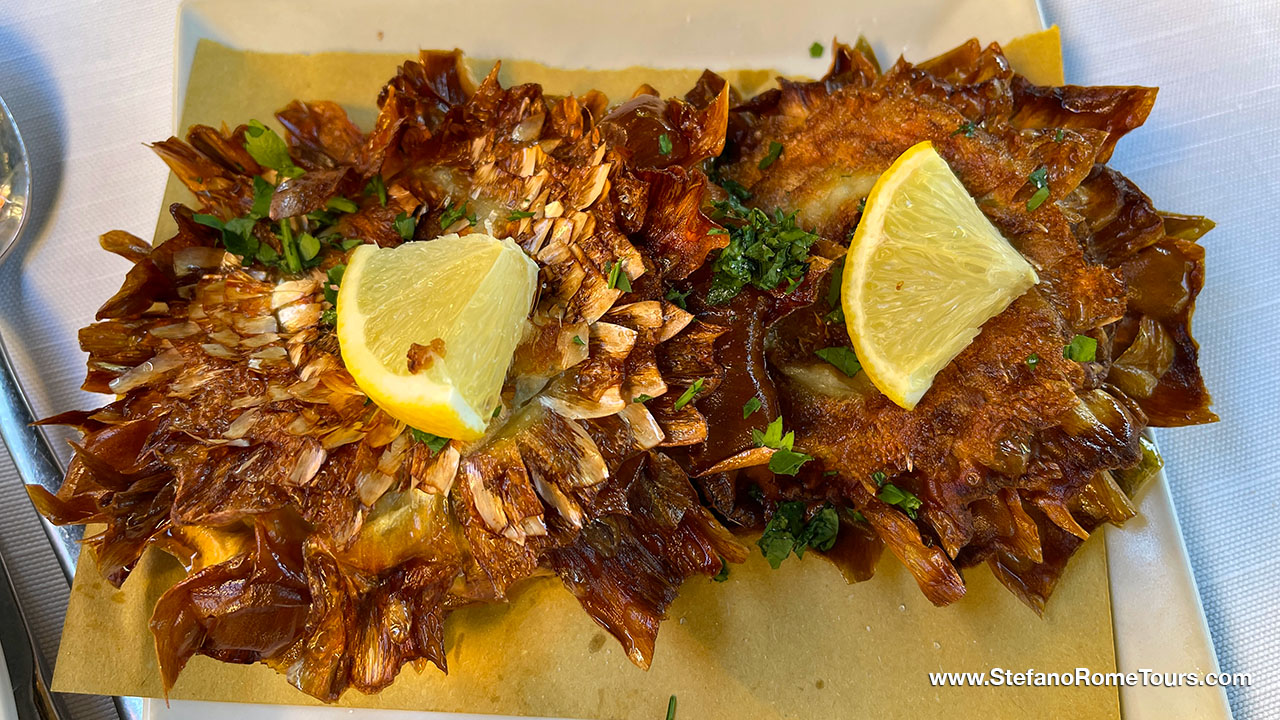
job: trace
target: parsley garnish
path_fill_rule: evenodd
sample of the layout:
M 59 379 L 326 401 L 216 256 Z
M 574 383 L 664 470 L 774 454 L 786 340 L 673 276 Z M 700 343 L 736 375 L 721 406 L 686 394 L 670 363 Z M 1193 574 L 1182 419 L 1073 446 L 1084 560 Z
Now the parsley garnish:
M 633 398 L 632 401 L 634 403 L 645 403 L 653 397 L 642 393 Z
M 346 264 L 340 264 L 332 267 L 327 271 L 327 282 L 323 289 L 324 298 L 332 305 L 337 306 L 338 288 L 340 287 L 346 268 Z
M 828 306 L 832 308 L 823 318 L 826 323 L 835 324 L 844 322 L 844 315 L 841 300 L 843 268 L 844 259 L 840 259 L 832 268 L 830 272 L 831 278 L 826 297 Z
M 448 205 L 442 214 L 439 222 L 441 230 L 445 230 L 464 218 L 468 220 L 469 224 L 474 226 L 476 223 L 476 218 L 474 212 L 468 215 L 469 201 L 464 201 L 461 206 L 455 207 L 452 203 Z
M 787 292 L 793 291 L 808 270 L 808 249 L 819 237 L 797 226 L 794 212 L 787 216 L 777 209 L 772 218 L 762 210 L 754 207 L 741 218 L 747 222 L 731 230 L 729 244 L 720 251 L 713 265 L 713 278 L 706 300 L 712 304 L 725 304 L 749 284 L 763 290 L 772 290 L 787 281 Z
M 753 195 L 747 188 L 736 181 L 726 178 L 718 178 L 718 182 L 730 197 L 738 202 L 736 209 L 740 212 L 745 213 L 745 209 L 740 204 L 752 199 Z
M 686 299 L 690 291 L 680 291 L 675 288 L 670 288 L 665 295 L 665 299 L 671 302 L 678 307 L 682 309 L 687 309 L 687 304 Z
M 658 145 L 660 154 L 665 156 L 671 154 L 673 147 L 670 137 L 665 133 L 663 133 L 658 136 Z
M 264 218 L 269 216 L 270 204 L 276 187 L 259 176 L 254 176 L 253 180 L 254 190 L 254 199 L 252 207 L 250 211 L 250 215 L 256 218 Z
M 758 169 L 762 170 L 766 169 L 776 162 L 782 153 L 783 149 L 783 145 L 776 141 L 771 141 L 769 145 L 769 150 L 762 159 L 758 162 Z
M 575 335 L 572 339 L 573 343 L 579 346 L 585 346 L 586 344 L 580 336 Z
M 839 525 L 838 516 L 834 508 L 828 505 L 819 510 L 808 522 L 804 522 L 805 503 L 797 501 L 779 503 L 756 545 L 774 570 L 779 568 L 782 562 L 794 552 L 801 559 L 806 549 L 813 548 L 822 551 L 830 550 L 836 539 Z
M 1028 211 L 1033 211 L 1043 204 L 1050 194 L 1050 190 L 1047 178 L 1047 169 L 1044 165 L 1034 171 L 1028 176 L 1028 180 L 1037 190 L 1028 201 L 1026 206 Z
M 388 197 L 387 188 L 384 180 L 380 174 L 376 174 L 370 179 L 363 190 L 363 195 L 374 195 L 378 198 L 380 205 L 384 207 L 387 205 Z
M 411 215 L 401 212 L 396 217 L 394 221 L 395 228 L 404 241 L 411 240 L 414 236 L 416 225 L 416 219 Z
M 1037 354 L 1033 353 L 1028 355 L 1025 362 L 1029 367 L 1034 368 L 1039 364 L 1040 359 Z
M 253 234 L 253 229 L 256 224 L 256 219 L 252 217 L 240 217 L 224 222 L 216 216 L 198 213 L 193 215 L 193 219 L 196 223 L 210 227 L 220 231 L 222 242 L 227 251 L 243 258 L 251 258 L 260 257 L 264 248 L 274 255 L 274 249 L 267 245 L 261 243 Z
M 697 394 L 701 392 L 704 384 L 704 379 L 699 378 L 679 396 L 674 405 L 674 410 L 680 410 L 692 401 Z
M 622 259 L 618 259 L 608 267 L 607 276 L 607 281 L 609 289 L 619 289 L 625 292 L 631 292 L 632 288 L 627 275 L 623 270 Z
M 284 140 L 272 130 L 256 120 L 250 120 L 245 135 L 245 149 L 258 164 L 276 171 L 285 177 L 292 178 L 302 175 L 304 171 L 293 163 Z
M 327 200 L 326 209 L 339 212 L 348 213 L 354 213 L 359 210 L 359 206 L 352 200 L 340 196 L 336 196 Z
M 308 262 L 316 258 L 322 248 L 319 240 L 309 233 L 303 233 L 298 239 L 298 247 L 302 262 Z
M 1077 334 L 1073 338 L 1069 344 L 1064 347 L 1063 357 L 1079 362 L 1094 362 L 1096 357 L 1097 341 L 1091 337 Z
M 296 273 L 302 271 L 302 262 L 297 243 L 294 237 L 290 220 L 287 218 L 280 222 L 280 238 L 285 267 L 288 271 Z
M 1061 143 L 1064 138 L 1064 130 L 1060 127 L 1056 132 L 1054 138 L 1054 143 Z
M 882 501 L 888 504 L 896 506 L 905 511 L 908 516 L 914 520 L 917 516 L 917 512 L 921 505 L 921 501 L 913 494 L 890 483 L 883 486 L 877 496 Z
M 887 479 L 887 475 L 882 471 L 877 470 L 870 475 L 877 487 L 883 486 Z
M 414 441 L 427 445 L 433 455 L 437 453 L 446 445 L 450 442 L 450 439 L 422 431 L 412 427 L 408 429 Z
M 509 220 L 513 221 L 526 218 L 530 218 L 536 215 L 536 212 L 532 211 L 512 210 L 508 216 Z
M 503 407 L 502 405 L 497 405 L 494 409 L 491 415 L 491 418 L 497 418 L 501 414 Z
M 721 569 L 716 575 L 712 577 L 712 580 L 716 582 L 724 582 L 727 580 L 730 571 L 728 563 L 721 556 L 720 560 L 721 564 Z
M 743 418 L 745 419 L 762 408 L 762 402 L 756 397 L 752 397 L 743 405 Z
M 810 455 L 783 448 L 775 450 L 768 465 L 769 469 L 776 474 L 781 475 L 794 476 L 805 463 L 813 459 Z
M 821 57 L 824 51 L 824 47 L 822 43 L 818 42 L 813 42 L 809 48 L 809 53 L 811 57 L 816 58 Z
M 810 455 L 798 452 L 793 449 L 794 439 L 794 431 L 789 431 L 783 435 L 782 418 L 778 417 L 769 423 L 763 433 L 757 429 L 752 429 L 752 439 L 758 447 L 774 448 L 775 452 L 770 460 L 769 467 L 774 473 L 782 475 L 795 475 L 803 464 L 813 459 Z
M 853 377 L 861 371 L 861 365 L 854 351 L 850 348 L 842 346 L 819 349 L 815 353 L 818 357 L 835 367 L 848 377 Z
M 976 125 L 971 121 L 966 120 L 965 122 L 961 124 L 958 128 L 951 133 L 951 136 L 961 135 L 962 134 L 966 137 L 971 138 L 975 135 Z

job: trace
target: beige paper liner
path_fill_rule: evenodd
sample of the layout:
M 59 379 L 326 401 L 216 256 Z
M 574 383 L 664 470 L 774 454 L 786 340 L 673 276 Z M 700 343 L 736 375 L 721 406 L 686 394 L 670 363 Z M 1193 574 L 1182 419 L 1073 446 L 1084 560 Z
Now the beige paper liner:
M 873 581 L 848 586 L 834 567 L 812 554 L 774 571 L 756 554 L 720 585 L 700 576 L 686 583 L 662 627 L 652 668 L 646 673 L 630 663 L 615 641 L 585 615 L 571 595 L 555 580 L 531 581 L 507 604 L 455 611 L 445 624 L 450 674 L 407 666 L 393 685 L 374 697 L 350 690 L 340 702 L 348 706 L 562 717 L 652 720 L 664 716 L 669 695 L 678 695 L 680 719 L 945 717 L 949 718 L 1068 717 L 1078 720 L 1119 717 L 1117 689 L 1064 687 L 947 688 L 930 686 L 929 671 L 981 671 L 993 668 L 1113 672 L 1115 665 L 1104 543 L 1098 538 L 1087 543 L 1073 560 L 1043 618 L 1038 618 L 980 567 L 967 573 L 968 596 L 949 608 L 933 608 L 910 576 L 887 552 Z M 266 119 L 294 98 L 336 100 L 362 128 L 372 125 L 376 92 L 404 58 L 400 55 L 346 54 L 279 55 L 239 52 L 207 41 L 200 44 L 192 67 L 182 124 L 235 125 L 250 118 Z M 157 697 L 162 693 L 148 621 L 157 597 L 181 577 L 181 569 L 166 555 L 150 551 L 119 592 L 101 579 L 88 552 L 80 557 L 53 684 L 58 691 Z M 191 661 L 170 694 L 171 698 L 307 705 L 316 703 L 263 665 L 230 665 L 199 656 Z M 538 81 L 554 93 L 599 88 L 613 98 L 626 98 L 642 80 L 671 96 L 689 87 L 700 71 L 564 71 L 525 62 L 507 62 L 502 70 L 504 83 Z M 1016 66 L 1042 81 L 1061 77 L 1056 29 L 1024 44 Z M 768 73 L 727 73 L 750 94 L 768 81 Z M 171 177 L 164 204 L 189 197 Z M 160 238 L 169 236 L 167 211 L 156 228 Z M 490 64 L 474 60 L 473 73 L 483 74 Z

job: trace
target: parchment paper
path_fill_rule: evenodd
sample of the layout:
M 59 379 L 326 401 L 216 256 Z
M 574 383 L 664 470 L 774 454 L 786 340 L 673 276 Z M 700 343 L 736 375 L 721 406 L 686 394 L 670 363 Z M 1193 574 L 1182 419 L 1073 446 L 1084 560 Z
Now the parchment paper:
M 1075 557 L 1042 619 L 1024 607 L 981 567 L 965 573 L 969 594 L 952 608 L 934 608 L 888 552 L 873 581 L 848 586 L 833 566 L 812 555 L 773 571 L 756 555 L 721 585 L 700 577 L 687 582 L 661 630 L 652 669 L 645 673 L 632 665 L 611 637 L 592 622 L 556 580 L 528 583 L 509 605 L 469 608 L 450 615 L 445 628 L 450 674 L 405 667 L 396 683 L 376 697 L 347 692 L 341 704 L 367 707 L 590 718 L 662 718 L 669 695 L 679 696 L 679 718 L 937 717 L 986 719 L 1008 717 L 1119 718 L 1115 688 L 1041 687 L 944 688 L 930 686 L 928 671 L 983 671 L 995 668 L 1070 671 L 1079 666 L 1106 673 L 1115 667 L 1104 545 L 1095 537 Z M 370 127 L 377 91 L 404 58 L 399 55 L 270 55 L 237 51 L 203 41 L 194 60 L 182 124 L 237 124 L 253 117 L 269 122 L 273 112 L 294 98 L 335 100 L 346 107 L 357 125 Z M 147 622 L 157 597 L 181 577 L 181 569 L 167 556 L 151 551 L 119 592 L 103 581 L 87 552 L 77 570 L 54 681 L 58 691 L 157 697 L 162 690 Z M 263 665 L 236 666 L 196 656 L 169 695 L 174 698 L 305 705 L 316 703 Z M 539 81 L 552 93 L 599 88 L 615 99 L 626 98 L 642 79 L 668 95 L 682 93 L 701 71 L 563 71 L 523 62 L 503 64 L 504 83 Z M 1042 82 L 1061 78 L 1056 30 L 1010 51 L 1020 69 Z M 754 71 L 728 75 L 750 95 L 770 76 Z M 188 196 L 171 177 L 164 205 Z M 157 237 L 168 237 L 168 213 L 162 213 Z M 473 74 L 482 75 L 492 63 L 472 61 Z

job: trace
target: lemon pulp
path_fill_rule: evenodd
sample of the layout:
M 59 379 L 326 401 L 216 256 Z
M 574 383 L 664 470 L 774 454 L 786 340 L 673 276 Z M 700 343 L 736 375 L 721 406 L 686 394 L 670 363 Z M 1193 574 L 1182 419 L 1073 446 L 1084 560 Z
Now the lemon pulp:
M 529 312 L 537 283 L 538 266 L 510 239 L 500 240 L 474 232 L 465 236 L 451 235 L 424 242 L 409 242 L 392 249 L 363 244 L 353 252 L 342 280 L 337 304 L 337 333 L 344 363 L 360 388 L 387 413 L 419 430 L 450 438 L 473 439 L 481 436 L 495 406 Z M 411 372 L 410 351 L 416 344 L 420 359 Z
M 989 221 L 930 141 L 910 147 L 879 177 L 871 192 L 847 254 L 842 281 L 841 299 L 847 328 L 856 353 L 871 382 L 896 404 L 912 410 L 932 384 L 934 377 L 976 338 L 984 322 L 1001 312 L 1038 280 L 1034 270 Z

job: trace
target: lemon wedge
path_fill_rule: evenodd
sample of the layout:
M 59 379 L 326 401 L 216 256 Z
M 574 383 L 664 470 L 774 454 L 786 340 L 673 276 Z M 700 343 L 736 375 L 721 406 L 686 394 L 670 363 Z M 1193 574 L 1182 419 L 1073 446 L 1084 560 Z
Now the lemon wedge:
M 417 429 L 444 437 L 468 440 L 480 437 L 498 401 L 502 385 L 531 307 L 537 283 L 538 267 L 515 242 L 474 233 L 464 236 L 450 235 L 423 242 L 409 242 L 392 249 L 363 244 L 353 252 L 342 279 L 337 302 L 337 334 L 344 363 L 360 388 L 387 413 Z
M 1039 280 L 1034 270 L 989 221 L 930 141 L 908 148 L 874 184 L 846 256 L 841 295 L 847 329 L 860 362 L 872 383 L 897 405 L 912 410 L 932 384 L 936 374 L 970 344 L 986 321 L 998 314 Z

